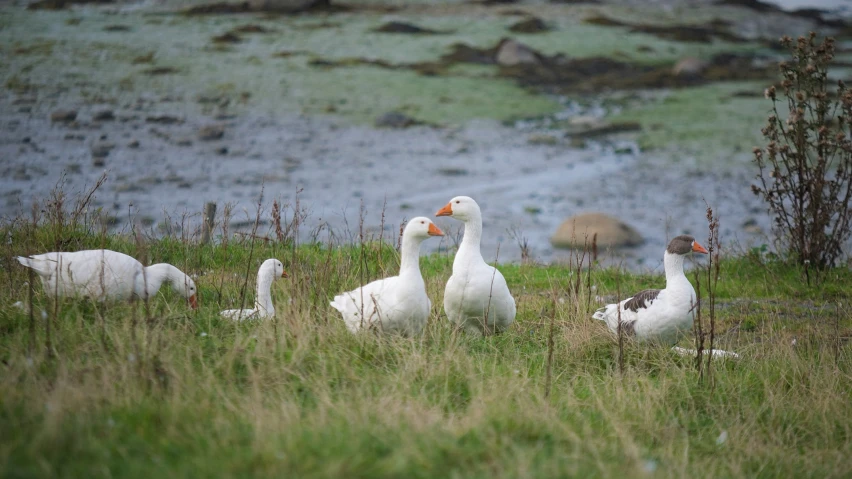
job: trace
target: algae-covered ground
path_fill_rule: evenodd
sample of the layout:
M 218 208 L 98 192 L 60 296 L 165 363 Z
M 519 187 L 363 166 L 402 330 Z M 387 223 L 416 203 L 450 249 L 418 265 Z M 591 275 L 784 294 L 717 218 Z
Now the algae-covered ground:
M 370 241 L 346 246 L 241 239 L 205 246 L 171 237 L 141 240 L 104 233 L 81 219 L 76 229 L 50 206 L 40 228 L 25 222 L 5 225 L 0 294 L 0 476 L 9 477 L 591 477 L 848 477 L 850 473 L 850 339 L 849 269 L 833 269 L 808 286 L 803 272 L 758 249 L 742 256 L 724 249 L 716 293 L 714 345 L 740 354 L 740 360 L 713 361 L 700 377 L 691 358 L 676 356 L 666 347 L 625 342 L 622 352 L 604 324 L 590 318 L 593 309 L 619 293 L 664 284 L 661 275 L 630 274 L 615 268 L 519 264 L 500 266 L 519 307 L 515 324 L 502 335 L 483 338 L 453 332 L 441 310 L 443 287 L 451 271 L 451 254 L 425 255 L 420 262 L 433 308 L 424 336 L 406 339 L 372 334 L 351 335 L 327 302 L 335 293 L 397 271 L 399 255 L 390 244 Z M 34 284 L 33 315 L 28 314 L 29 278 L 12 256 L 56 247 L 74 249 L 107 247 L 154 262 L 171 262 L 196 278 L 201 304 L 196 312 L 167 287 L 148 304 L 97 304 L 70 300 L 54 303 Z M 269 256 L 281 259 L 289 275 L 272 286 L 277 315 L 267 322 L 222 321 L 217 311 L 252 301 L 256 267 Z M 709 295 L 706 271 L 700 273 L 704 331 L 709 329 Z
M 264 13 L 190 14 L 185 12 L 206 2 L 166 2 L 73 5 L 61 10 L 29 10 L 18 4 L 0 4 L 0 154 L 2 158 L 0 213 L 7 218 L 22 214 L 58 184 L 80 192 L 107 171 L 108 179 L 94 203 L 118 230 L 135 220 L 160 232 L 175 229 L 176 218 L 196 218 L 204 203 L 232 204 L 240 215 L 250 217 L 259 198 L 267 210 L 272 198 L 308 207 L 313 227 L 343 235 L 364 207 L 368 226 L 378 228 L 384 215 L 391 229 L 408 216 L 431 213 L 456 194 L 473 195 L 486 211 L 485 253 L 504 262 L 520 259 L 513 237 L 526 237 L 536 259 L 564 261 L 568 254 L 551 248 L 548 238 L 565 217 L 597 210 L 627 221 L 647 239 L 645 246 L 622 252 L 629 265 L 657 264 L 666 236 L 702 230 L 705 201 L 722 214 L 725 239 L 747 245 L 771 244 L 770 219 L 748 189 L 755 173 L 749 159 L 770 106 L 761 93 L 775 79 L 773 65 L 785 56 L 774 43 L 783 34 L 844 32 L 837 24 L 774 10 L 757 13 L 748 7 L 671 1 L 667 4 L 539 2 L 493 5 L 458 2 L 354 2 L 294 15 Z M 497 63 L 496 48 L 507 37 L 534 50 L 537 64 L 519 67 Z M 681 73 L 674 65 L 683 60 L 704 65 L 703 73 Z M 401 24 L 426 30 L 417 34 L 380 32 Z M 512 26 L 539 18 L 538 27 L 518 32 Z M 834 74 L 847 75 L 841 62 Z

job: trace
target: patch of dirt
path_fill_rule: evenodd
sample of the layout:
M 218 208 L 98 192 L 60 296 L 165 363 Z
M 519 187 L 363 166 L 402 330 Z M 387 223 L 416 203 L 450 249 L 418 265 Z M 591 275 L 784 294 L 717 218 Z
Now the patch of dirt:
M 538 87 L 560 93 L 583 92 L 595 92 L 605 90 L 659 88 L 692 86 L 714 81 L 729 81 L 773 78 L 775 69 L 758 63 L 753 56 L 725 53 L 716 55 L 709 60 L 706 69 L 699 75 L 676 75 L 671 65 L 651 66 L 620 61 L 601 57 L 570 59 L 560 54 L 549 56 L 537 53 L 538 63 L 499 66 L 499 75 L 514 79 L 523 85 Z M 442 64 L 463 63 L 496 64 L 495 55 L 500 44 L 484 50 L 458 44 L 452 46 L 453 50 L 441 59 Z
M 254 8 L 250 2 L 220 2 L 193 6 L 182 11 L 186 15 L 202 15 L 235 14 L 250 12 L 259 12 L 272 14 L 295 15 L 306 13 L 321 13 L 330 14 L 356 12 L 391 13 L 398 11 L 399 7 L 377 4 L 352 5 L 333 3 L 329 0 L 318 0 L 313 2 L 308 2 L 288 8 L 261 5 Z
M 224 14 L 232 14 L 249 12 L 250 10 L 248 2 L 231 3 L 223 2 L 207 4 L 191 7 L 183 12 L 188 15 Z
M 515 80 L 521 85 L 539 88 L 554 93 L 584 93 L 611 90 L 628 90 L 695 86 L 717 81 L 765 80 L 774 78 L 775 70 L 770 62 L 761 62 L 759 57 L 746 54 L 720 53 L 708 60 L 701 71 L 686 75 L 679 74 L 672 64 L 655 66 L 627 62 L 600 57 L 570 59 L 561 54 L 549 56 L 533 51 L 537 62 L 512 65 L 502 65 L 497 62 L 497 54 L 501 45 L 508 39 L 503 39 L 491 48 L 478 48 L 458 43 L 450 46 L 450 51 L 435 62 L 396 64 L 381 60 L 361 58 L 348 58 L 332 60 L 317 58 L 311 59 L 307 64 L 319 68 L 336 68 L 352 66 L 371 66 L 387 69 L 410 69 L 422 75 L 433 76 L 447 75 L 453 65 L 466 63 L 484 65 L 494 65 L 498 67 L 498 75 Z
M 179 70 L 173 67 L 154 67 L 142 71 L 143 74 L 153 76 L 163 75 L 174 74 L 179 72 Z
M 220 35 L 212 37 L 211 41 L 214 43 L 238 43 L 242 42 L 242 37 L 232 31 L 230 31 Z
M 632 24 L 624 22 L 602 15 L 595 15 L 585 19 L 584 23 L 600 26 L 609 26 L 630 28 L 630 32 L 650 34 L 666 40 L 697 43 L 709 43 L 717 39 L 737 43 L 747 42 L 747 40 L 729 31 L 730 24 L 722 20 L 714 20 L 704 25 L 682 25 L 660 26 L 645 24 Z
M 235 28 L 231 31 L 238 34 L 264 34 L 271 33 L 274 31 L 261 25 L 253 24 L 246 24 Z
M 73 4 L 85 4 L 89 3 L 106 4 L 114 3 L 114 0 L 42 0 L 31 3 L 27 5 L 27 10 L 61 10 Z
M 535 17 L 531 17 L 518 22 L 509 27 L 509 30 L 516 33 L 540 33 L 550 31 L 551 29 L 542 19 Z
M 431 35 L 453 33 L 449 31 L 440 31 L 422 27 L 410 23 L 394 21 L 391 21 L 373 29 L 371 31 L 379 33 L 413 34 L 418 35 Z

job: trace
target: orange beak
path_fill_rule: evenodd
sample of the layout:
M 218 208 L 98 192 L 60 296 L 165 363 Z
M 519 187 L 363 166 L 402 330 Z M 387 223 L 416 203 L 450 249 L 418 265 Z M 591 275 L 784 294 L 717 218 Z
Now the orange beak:
M 437 216 L 452 216 L 453 212 L 451 203 L 448 203 L 435 214 Z
M 708 251 L 696 241 L 694 241 L 692 251 L 695 252 L 704 254 L 708 254 Z
M 443 233 L 437 226 L 432 223 L 430 223 L 428 229 L 428 234 L 431 236 L 441 236 L 445 235 Z
M 198 308 L 198 304 L 196 295 L 191 295 L 188 300 L 190 305 L 192 309 L 196 309 Z
M 282 273 L 281 277 L 284 278 L 288 278 L 288 275 L 286 271 L 282 271 Z

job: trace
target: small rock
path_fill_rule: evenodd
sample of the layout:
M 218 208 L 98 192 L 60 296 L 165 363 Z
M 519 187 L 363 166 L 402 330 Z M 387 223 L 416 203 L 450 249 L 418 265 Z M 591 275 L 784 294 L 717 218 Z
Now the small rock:
M 116 118 L 112 110 L 102 110 L 97 112 L 93 116 L 93 121 L 112 121 Z
M 238 43 L 242 41 L 242 38 L 234 32 L 226 32 L 224 34 L 212 37 L 212 41 L 215 43 Z
M 568 130 L 567 134 L 573 137 L 580 137 L 587 138 L 627 132 L 640 131 L 642 128 L 638 122 L 627 121 L 619 122 L 611 122 L 599 121 L 597 123 L 577 126 Z
M 224 126 L 216 124 L 211 125 L 207 125 L 200 128 L 198 134 L 199 139 L 203 141 L 209 141 L 218 140 L 222 138 L 224 134 Z
M 93 143 L 91 147 L 91 153 L 94 158 L 105 158 L 115 146 L 114 144 L 109 142 L 103 141 L 98 141 Z
M 409 116 L 399 112 L 394 111 L 388 112 L 381 115 L 376 119 L 374 123 L 376 127 L 399 128 L 405 128 L 420 124 L 419 121 Z
M 139 148 L 140 144 L 139 140 L 133 139 L 126 145 L 130 148 L 134 148 L 133 149 Z
M 512 66 L 522 64 L 540 64 L 539 55 L 533 49 L 517 41 L 509 39 L 502 40 L 497 48 L 496 60 L 499 65 L 508 66 Z
M 193 145 L 192 144 L 192 139 L 188 137 L 181 137 L 174 139 L 174 143 L 176 146 L 180 146 L 184 147 Z
M 226 155 L 229 153 L 229 149 L 226 147 L 221 147 L 216 150 L 216 152 L 220 155 Z
M 672 69 L 672 73 L 677 76 L 697 76 L 703 73 L 709 65 L 709 63 L 703 60 L 693 57 L 685 57 L 677 62 Z
M 756 219 L 751 218 L 742 223 L 742 227 L 745 232 L 752 234 L 763 234 L 763 229 L 759 225 Z
M 440 168 L 436 171 L 440 174 L 444 176 L 465 176 L 468 174 L 468 170 L 463 168 L 451 167 L 444 168 Z
M 51 113 L 50 118 L 51 122 L 64 122 L 62 123 L 73 122 L 77 118 L 77 112 L 73 110 L 64 110 L 60 109 L 62 110 L 57 110 Z
M 21 113 L 31 113 L 32 111 L 32 107 L 30 106 L 23 106 L 18 108 L 18 112 Z
M 85 140 L 85 136 L 81 134 L 77 134 L 69 133 L 64 136 L 64 140 L 71 141 L 81 141 Z
M 582 248 L 585 244 L 590 247 L 594 236 L 599 247 L 625 247 L 641 245 L 644 241 L 640 234 L 632 227 L 616 219 L 601 213 L 585 213 L 566 219 L 557 229 L 550 240 L 554 247 L 569 248 L 575 247 Z
M 552 135 L 546 134 L 533 134 L 528 137 L 527 142 L 532 145 L 548 145 L 550 146 L 555 145 L 559 142 L 558 138 Z
M 177 117 L 169 115 L 154 115 L 146 117 L 146 122 L 150 123 L 167 124 L 173 124 L 182 123 L 183 120 Z

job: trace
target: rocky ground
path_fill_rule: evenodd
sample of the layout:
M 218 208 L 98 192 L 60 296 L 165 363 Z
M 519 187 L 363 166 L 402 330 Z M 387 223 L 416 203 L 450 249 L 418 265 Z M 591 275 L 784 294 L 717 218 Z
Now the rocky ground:
M 112 226 L 123 229 L 131 219 L 158 232 L 196 232 L 204 203 L 233 204 L 233 227 L 252 223 L 260 193 L 266 221 L 272 199 L 306 208 L 304 235 L 348 241 L 357 236 L 362 204 L 367 230 L 375 231 L 385 217 L 386 235 L 394 235 L 403 218 L 433 213 L 454 195 L 467 194 L 481 202 L 486 220 L 486 257 L 518 260 L 524 238 L 535 260 L 564 260 L 570 253 L 554 249 L 548 239 L 567 216 L 603 211 L 636 229 L 646 243 L 611 255 L 631 265 L 656 268 L 667 237 L 684 232 L 706 236 L 705 201 L 721 216 L 723 241 L 747 245 L 765 243 L 769 219 L 748 189 L 754 175 L 749 156 L 769 106 L 761 89 L 773 80 L 772 64 L 781 56 L 771 39 L 812 29 L 834 33 L 843 27 L 803 15 L 730 6 L 670 2 L 652 6 L 537 3 L 506 5 L 412 3 L 403 8 L 368 2 L 292 16 L 262 13 L 187 15 L 185 1 L 73 6 L 62 10 L 26 10 L 20 5 L 0 6 L 0 47 L 7 61 L 0 68 L 1 214 L 7 218 L 29 211 L 33 199 L 44 199 L 58 183 L 68 192 L 83 190 L 106 171 L 108 179 L 94 201 Z M 453 232 L 452 221 L 440 224 Z M 847 74 L 840 63 L 836 75 Z

